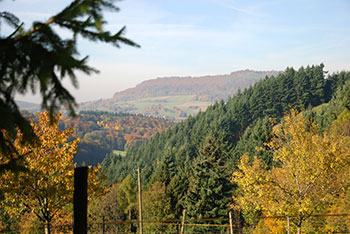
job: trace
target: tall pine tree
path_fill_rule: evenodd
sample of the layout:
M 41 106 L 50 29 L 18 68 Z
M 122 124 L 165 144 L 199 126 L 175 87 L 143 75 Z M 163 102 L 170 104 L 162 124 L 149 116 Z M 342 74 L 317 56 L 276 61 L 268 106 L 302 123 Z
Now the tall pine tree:
M 220 142 L 215 139 L 217 138 L 211 137 L 216 134 L 210 134 L 203 146 L 200 149 L 198 157 L 194 160 L 192 173 L 190 180 L 187 201 L 187 216 L 191 219 L 214 218 L 227 216 L 229 199 L 232 189 L 232 184 L 230 183 L 227 169 L 224 165 L 223 155 L 226 153 L 221 150 L 222 148 Z M 193 233 L 202 233 L 206 232 L 217 233 L 223 233 L 226 231 L 226 227 L 204 226 L 191 226 L 188 228 Z M 222 224 L 222 220 L 211 220 L 210 224 Z

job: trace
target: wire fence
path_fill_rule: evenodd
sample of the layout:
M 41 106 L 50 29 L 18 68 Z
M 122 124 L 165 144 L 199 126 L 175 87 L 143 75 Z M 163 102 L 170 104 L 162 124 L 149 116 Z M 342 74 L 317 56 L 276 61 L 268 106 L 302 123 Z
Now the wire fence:
M 225 233 L 229 234 L 234 233 L 241 234 L 250 233 L 254 234 L 271 233 L 286 233 L 293 234 L 297 233 L 297 228 L 293 221 L 293 217 L 281 216 L 263 216 L 258 218 L 258 222 L 253 225 L 248 225 L 242 222 L 241 218 L 236 215 L 230 221 L 229 217 L 208 218 L 198 219 L 188 219 L 184 220 L 180 219 L 166 220 L 143 220 L 143 234 L 172 233 L 182 234 L 211 233 Z M 301 233 L 308 233 L 313 234 L 320 233 L 350 233 L 350 214 L 344 213 L 342 214 L 324 214 L 314 215 L 309 218 L 302 224 Z M 122 234 L 127 233 L 139 233 L 139 220 L 116 220 L 114 221 L 88 222 L 88 233 L 105 234 L 118 233 Z M 58 234 L 73 233 L 73 224 L 65 224 L 63 225 L 55 225 L 51 226 L 51 234 Z M 7 233 L 6 230 L 0 230 L 0 233 Z M 22 233 L 19 229 L 18 233 Z
M 308 233 L 313 234 L 320 233 L 350 233 L 350 214 L 346 213 L 340 214 L 321 214 L 313 215 L 308 218 L 302 223 L 301 228 L 301 233 Z M 248 227 L 247 225 L 243 225 L 243 233 L 281 233 L 294 234 L 298 233 L 298 228 L 293 221 L 297 217 L 277 216 L 264 216 L 259 218 L 258 225 Z

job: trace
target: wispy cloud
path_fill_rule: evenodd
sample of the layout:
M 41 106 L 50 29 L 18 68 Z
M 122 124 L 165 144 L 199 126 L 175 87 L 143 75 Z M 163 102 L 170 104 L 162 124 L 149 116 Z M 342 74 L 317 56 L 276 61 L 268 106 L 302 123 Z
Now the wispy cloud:
M 226 0 L 210 0 L 213 2 L 221 6 L 232 10 L 237 12 L 241 13 L 251 16 L 257 15 L 255 14 L 257 13 L 252 10 L 252 7 L 247 8 L 239 7 L 235 5 L 231 2 Z
M 95 98 L 110 96 L 116 91 L 136 85 L 143 80 L 155 78 L 160 76 L 183 75 L 198 75 L 228 73 L 238 69 L 274 70 L 282 70 L 289 66 L 297 66 L 324 62 L 327 69 L 332 71 L 338 69 L 350 69 L 349 60 L 350 51 L 349 47 L 350 29 L 346 23 L 349 21 L 348 10 L 350 5 L 347 0 L 336 1 L 316 0 L 305 1 L 301 0 L 182 0 L 171 1 L 126 0 L 117 3 L 121 10 L 117 13 L 106 13 L 107 20 L 110 24 L 106 28 L 114 33 L 126 24 L 127 28 L 126 37 L 141 45 L 141 49 L 124 46 L 120 50 L 104 44 L 79 41 L 78 46 L 82 56 L 91 55 L 89 64 L 101 70 L 101 74 L 81 80 L 81 87 L 76 96 L 88 97 L 92 92 Z M 14 1 L 4 1 L 0 3 L 0 8 L 4 5 L 12 5 L 11 12 L 18 13 L 22 19 L 44 20 L 61 8 L 55 4 L 67 5 L 67 0 L 61 2 L 56 0 L 23 0 L 24 4 Z M 108 88 L 108 92 L 96 92 L 96 82 Z M 64 31 L 58 31 L 64 36 Z M 37 4 L 29 4 L 33 1 Z

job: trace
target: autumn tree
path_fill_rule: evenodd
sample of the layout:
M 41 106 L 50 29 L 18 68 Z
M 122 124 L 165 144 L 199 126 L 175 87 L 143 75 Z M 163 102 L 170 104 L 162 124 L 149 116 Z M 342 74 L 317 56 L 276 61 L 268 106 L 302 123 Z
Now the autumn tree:
M 233 173 L 233 182 L 238 185 L 237 194 L 235 199 L 243 210 L 253 209 L 261 210 L 269 215 L 276 215 L 289 216 L 298 229 L 298 233 L 300 233 L 303 222 L 333 200 L 335 195 L 341 194 L 349 187 L 350 183 L 348 179 L 350 175 L 350 141 L 349 137 L 341 135 L 336 135 L 329 133 L 320 134 L 315 124 L 311 121 L 306 121 L 302 113 L 299 114 L 293 109 L 290 114 L 285 116 L 283 123 L 274 127 L 273 132 L 274 136 L 267 146 L 273 151 L 273 159 L 277 164 L 277 166 L 269 170 L 264 162 L 256 156 L 251 163 L 251 158 L 245 154 L 242 158 L 239 165 L 239 170 Z
M 146 221 L 153 221 L 170 220 L 174 219 L 174 215 L 171 209 L 171 202 L 170 198 L 167 193 L 165 184 L 159 181 L 156 181 L 148 187 L 148 189 L 142 194 L 143 200 L 143 218 L 146 222 L 144 225 L 144 231 L 147 233 L 164 233 L 171 232 L 173 227 L 169 225 L 162 224 L 151 222 Z
M 1 203 L 2 208 L 11 215 L 18 216 L 26 212 L 30 212 L 36 215 L 45 225 L 45 233 L 50 233 L 50 225 L 52 220 L 59 211 L 68 204 L 72 202 L 74 185 L 73 186 L 74 173 L 73 154 L 77 153 L 78 139 L 69 140 L 72 133 L 72 129 L 61 130 L 57 127 L 61 114 L 54 115 L 51 121 L 49 112 L 39 113 L 39 123 L 31 123 L 34 133 L 41 143 L 35 146 L 28 144 L 22 144 L 23 134 L 19 130 L 14 145 L 19 153 L 26 156 L 21 162 L 27 169 L 27 171 L 15 172 L 7 170 L 0 174 L 0 188 L 3 194 L 4 199 Z M 96 185 L 99 183 L 96 178 L 92 178 L 90 174 L 89 179 Z M 0 154 L 1 161 L 7 158 L 2 154 Z
M 347 108 L 345 108 L 342 113 L 339 114 L 336 120 L 333 121 L 330 129 L 329 130 L 330 133 L 335 135 L 340 136 L 347 138 L 350 138 L 350 110 Z M 330 213 L 339 214 L 347 213 L 350 208 L 350 187 L 344 193 L 337 196 L 337 199 L 332 202 L 329 207 L 325 207 L 325 210 Z M 328 232 L 337 232 L 345 230 L 350 231 L 350 224 L 349 226 L 350 216 L 339 216 L 337 217 L 326 217 L 326 222 L 324 230 Z
M 62 105 L 73 113 L 76 105 L 75 99 L 63 85 L 62 80 L 69 78 L 75 88 L 78 84 L 75 72 L 81 72 L 89 75 L 98 71 L 87 64 L 87 57 L 80 58 L 77 48 L 77 38 L 82 38 L 96 42 L 104 42 L 118 47 L 122 44 L 133 46 L 139 45 L 124 37 L 126 27 L 123 27 L 114 34 L 105 29 L 106 21 L 103 15 L 103 10 L 118 11 L 114 0 L 73 0 L 69 5 L 57 14 L 50 17 L 45 22 L 35 21 L 29 29 L 24 28 L 24 23 L 11 12 L 0 11 L 0 23 L 5 22 L 14 29 L 9 35 L 0 35 L 0 114 L 1 118 L 0 127 L 0 153 L 13 155 L 14 152 L 19 156 L 12 144 L 12 139 L 5 138 L 4 131 L 14 139 L 18 127 L 22 133 L 22 140 L 32 144 L 37 140 L 31 126 L 21 113 L 15 101 L 16 94 L 39 93 L 42 99 L 42 108 L 54 113 Z M 8 163 L 0 162 L 0 170 L 13 169 L 12 165 L 19 161 L 14 156 Z M 62 36 L 54 30 L 57 26 L 66 30 L 67 34 Z
M 89 216 L 88 216 L 90 224 L 89 230 L 94 233 L 100 231 L 101 229 L 100 223 L 104 222 L 110 222 L 124 219 L 124 211 L 121 206 L 118 200 L 118 195 L 121 183 L 116 183 L 109 188 L 107 193 L 103 195 L 98 197 L 94 197 L 94 198 L 89 205 Z M 111 233 L 117 233 L 119 229 L 118 225 L 112 226 L 114 225 L 106 225 L 105 230 Z
M 128 219 L 131 220 L 135 217 L 136 213 L 137 201 L 137 185 L 133 178 L 132 178 L 130 174 L 122 181 L 117 193 L 117 200 L 119 204 L 120 209 L 123 211 L 124 215 L 124 220 Z M 124 231 L 130 231 L 133 227 L 132 223 L 129 228 L 131 229 L 125 228 Z

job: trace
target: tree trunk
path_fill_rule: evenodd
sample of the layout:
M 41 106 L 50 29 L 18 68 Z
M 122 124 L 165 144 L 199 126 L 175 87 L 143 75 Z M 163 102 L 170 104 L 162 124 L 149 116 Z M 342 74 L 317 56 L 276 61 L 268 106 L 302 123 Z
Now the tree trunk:
M 297 228 L 297 234 L 301 234 L 301 228 L 304 218 L 303 216 L 299 214 L 298 216 L 298 220 L 296 224 Z
M 51 233 L 50 226 L 50 222 L 48 221 L 46 221 L 45 226 L 45 234 L 50 234 Z
M 301 234 L 301 227 L 299 225 L 297 228 L 297 234 Z

